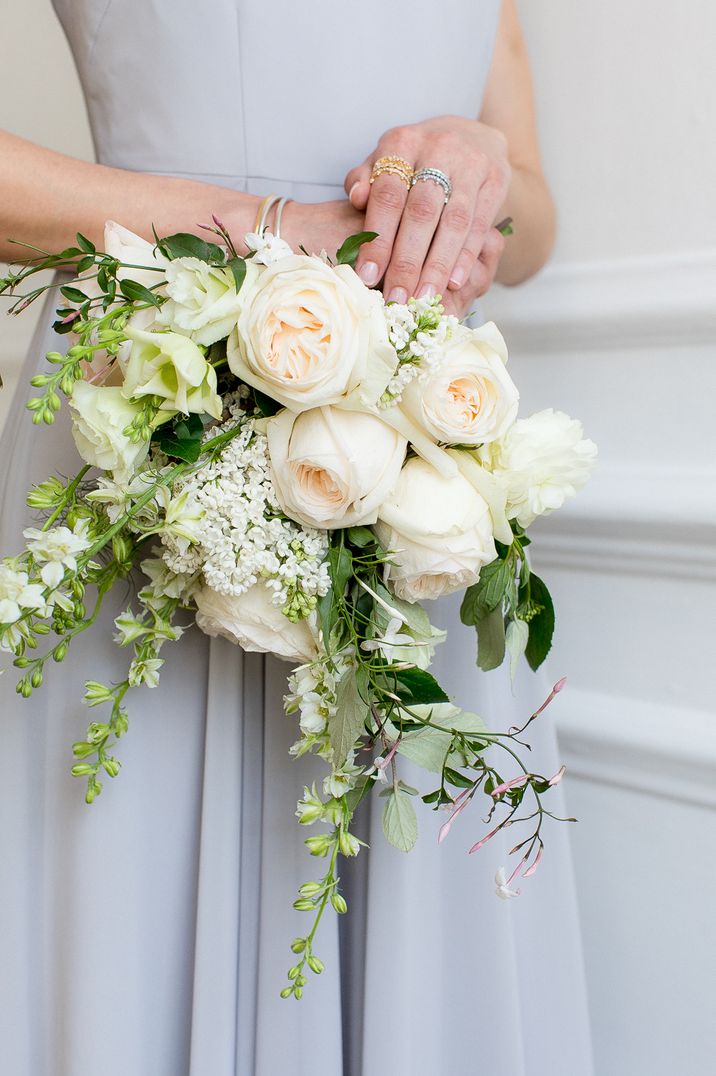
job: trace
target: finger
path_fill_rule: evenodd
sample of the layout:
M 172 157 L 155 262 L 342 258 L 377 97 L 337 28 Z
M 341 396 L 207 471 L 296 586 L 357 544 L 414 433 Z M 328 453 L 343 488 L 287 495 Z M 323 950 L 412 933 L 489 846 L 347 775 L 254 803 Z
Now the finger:
M 351 204 L 360 211 L 364 211 L 367 204 L 370 192 L 370 178 L 374 155 L 373 154 L 360 165 L 352 169 L 347 173 L 344 183 L 344 188 Z
M 417 291 L 419 297 L 445 293 L 450 277 L 462 251 L 467 244 L 474 219 L 475 206 L 478 198 L 482 177 L 474 174 L 459 175 L 455 182 L 456 189 L 445 206 L 421 273 Z M 463 283 L 468 279 L 469 271 L 464 278 Z
M 377 238 L 361 247 L 356 264 L 356 271 L 365 284 L 370 287 L 376 285 L 383 277 L 391 257 L 394 242 L 406 204 L 409 191 L 407 184 L 396 174 L 384 173 L 376 177 L 369 189 L 364 228 L 368 231 L 377 233 Z
M 444 311 L 463 317 L 469 312 L 473 303 L 488 291 L 494 281 L 505 246 L 505 237 L 495 229 L 491 229 L 486 238 L 480 255 L 473 263 L 469 278 L 461 289 L 448 291 L 443 299 Z
M 469 279 L 473 268 L 493 227 L 506 196 L 509 183 L 509 173 L 494 168 L 489 170 L 485 179 L 478 193 L 472 225 L 467 239 L 455 262 L 451 272 L 448 287 L 452 289 L 460 289 Z
M 405 205 L 396 240 L 392 251 L 383 289 L 387 301 L 406 302 L 409 297 L 416 295 L 422 269 L 442 213 L 445 206 L 444 193 L 440 185 L 431 181 L 419 181 L 411 189 Z

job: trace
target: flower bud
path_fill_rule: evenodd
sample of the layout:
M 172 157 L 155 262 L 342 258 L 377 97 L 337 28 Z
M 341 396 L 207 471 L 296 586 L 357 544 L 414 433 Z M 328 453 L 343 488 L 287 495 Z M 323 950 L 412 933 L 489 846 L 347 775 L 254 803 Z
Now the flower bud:
M 343 914 L 347 912 L 347 903 L 341 894 L 334 892 L 331 896 L 331 903 L 335 911 L 340 914 Z
M 291 944 L 290 948 L 294 953 L 299 954 L 303 952 L 306 947 L 306 943 L 305 939 L 301 938 L 296 938 Z
M 321 960 L 317 957 L 311 955 L 307 957 L 307 962 L 309 966 L 314 973 L 319 974 L 323 971 L 325 966 Z
M 42 685 L 43 681 L 43 674 L 41 669 L 38 668 L 33 671 L 31 678 L 31 683 L 33 688 L 38 688 Z
M 298 898 L 292 903 L 295 910 L 309 911 L 314 910 L 315 906 L 314 902 L 309 899 Z
M 113 778 L 117 776 L 121 767 L 121 763 L 114 757 L 109 756 L 102 759 L 102 764 L 107 775 Z
M 62 642 L 55 648 L 52 654 L 54 661 L 59 663 L 63 661 L 66 656 L 67 652 L 67 643 Z
M 302 885 L 299 890 L 300 896 L 309 897 L 315 896 L 322 892 L 323 888 L 320 883 L 310 882 Z
M 71 772 L 73 776 L 93 776 L 96 771 L 96 764 L 92 763 L 76 763 L 72 768 Z
M 339 847 L 341 854 L 347 857 L 352 857 L 357 855 L 360 850 L 360 844 L 357 838 L 352 835 L 345 830 L 341 830 L 339 837 Z
M 280 998 L 287 998 L 291 996 L 293 992 L 293 987 L 285 987 L 280 993 Z
M 311 855 L 321 857 L 326 856 L 332 846 L 333 838 L 331 834 L 321 834 L 307 838 L 304 842 L 308 848 Z
M 79 741 L 74 743 L 72 749 L 75 756 L 80 759 L 88 757 L 95 753 L 96 747 L 93 743 L 84 741 Z

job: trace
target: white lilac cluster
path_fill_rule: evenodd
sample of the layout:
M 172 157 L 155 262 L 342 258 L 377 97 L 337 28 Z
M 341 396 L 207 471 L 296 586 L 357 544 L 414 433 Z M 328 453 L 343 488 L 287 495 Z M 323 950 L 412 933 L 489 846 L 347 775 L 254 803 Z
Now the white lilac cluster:
M 325 559 L 328 544 L 326 534 L 291 521 L 284 516 L 277 500 L 270 473 L 267 438 L 257 427 L 255 420 L 234 408 L 232 417 L 222 426 L 212 428 L 211 437 L 241 424 L 241 430 L 222 450 L 221 454 L 180 480 L 172 495 L 184 499 L 184 514 L 196 518 L 196 529 L 192 541 L 168 527 L 162 528 L 163 559 L 172 572 L 189 576 L 200 570 L 208 587 L 219 594 L 235 597 L 245 593 L 261 579 L 273 593 L 272 600 L 293 621 L 310 615 L 318 598 L 329 590 L 330 580 Z
M 435 371 L 439 366 L 444 354 L 444 347 L 459 323 L 457 317 L 446 315 L 439 296 L 428 299 L 409 299 L 407 304 L 388 303 L 385 308 L 389 339 L 398 356 L 398 364 L 394 374 L 380 400 L 380 407 L 388 407 L 400 402 L 404 389 L 416 378 L 425 378 L 430 371 Z

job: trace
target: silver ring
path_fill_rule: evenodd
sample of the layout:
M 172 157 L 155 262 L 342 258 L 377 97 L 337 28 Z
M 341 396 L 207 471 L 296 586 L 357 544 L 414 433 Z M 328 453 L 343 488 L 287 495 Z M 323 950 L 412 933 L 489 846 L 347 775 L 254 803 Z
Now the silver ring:
M 431 167 L 425 167 L 416 171 L 411 180 L 411 187 L 415 185 L 418 181 L 431 181 L 436 183 L 441 186 L 444 192 L 444 203 L 446 206 L 452 193 L 452 185 L 448 176 L 439 169 Z

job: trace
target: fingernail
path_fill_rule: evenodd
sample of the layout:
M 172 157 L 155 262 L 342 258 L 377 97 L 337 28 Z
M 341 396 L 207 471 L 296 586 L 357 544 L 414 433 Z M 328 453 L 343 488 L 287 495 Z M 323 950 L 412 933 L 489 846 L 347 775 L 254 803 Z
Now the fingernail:
M 397 287 L 392 289 L 387 298 L 387 302 L 394 302 L 403 305 L 407 303 L 408 296 L 407 291 L 403 288 Z
M 429 299 L 433 298 L 436 294 L 436 288 L 431 284 L 425 284 L 419 291 L 416 297 L 419 299 Z
M 360 181 L 355 181 L 351 187 L 348 196 L 349 201 L 353 202 L 353 194 L 356 188 L 360 186 Z
M 464 268 L 458 267 L 453 272 L 450 278 L 449 283 L 454 289 L 458 289 L 462 287 L 466 280 L 466 274 Z
M 378 282 L 379 276 L 379 268 L 376 262 L 367 261 L 358 268 L 357 272 L 361 280 L 369 287 L 373 286 Z

